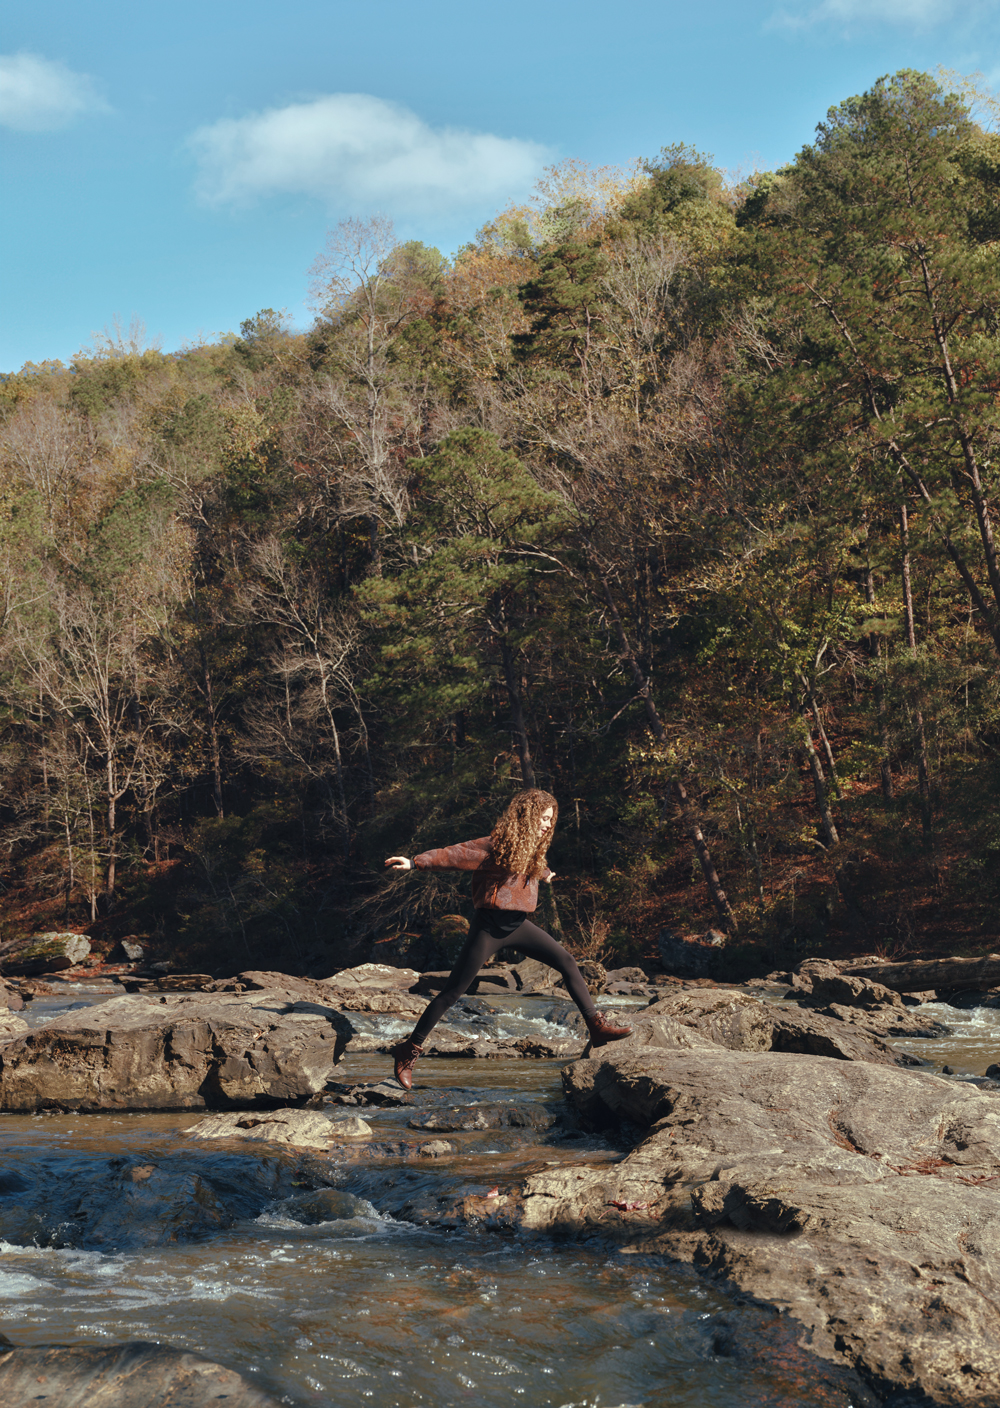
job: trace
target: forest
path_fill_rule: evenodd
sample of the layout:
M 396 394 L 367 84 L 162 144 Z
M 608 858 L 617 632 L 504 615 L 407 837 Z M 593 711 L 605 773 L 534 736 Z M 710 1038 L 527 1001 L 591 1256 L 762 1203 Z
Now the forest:
M 530 202 L 503 210 L 451 258 L 418 242 L 399 242 L 385 217 L 341 221 L 311 270 L 315 324 L 300 333 L 272 308 L 249 314 L 237 333 L 165 354 L 116 322 L 70 363 L 29 364 L 0 383 L 0 942 L 47 928 L 87 931 L 98 949 L 135 934 L 161 959 L 215 973 L 254 968 L 323 973 L 367 959 L 442 967 L 468 900 L 459 874 L 387 875 L 383 858 L 484 835 L 514 789 L 539 785 L 558 796 L 560 813 L 542 919 L 581 956 L 615 963 L 652 961 L 660 934 L 723 936 L 737 970 L 749 973 L 821 953 L 976 954 L 998 946 L 1000 887 L 1000 548 L 1000 144 L 990 103 L 966 83 L 904 70 L 830 110 L 789 166 L 735 180 L 683 143 L 622 171 L 569 161 L 549 170 Z

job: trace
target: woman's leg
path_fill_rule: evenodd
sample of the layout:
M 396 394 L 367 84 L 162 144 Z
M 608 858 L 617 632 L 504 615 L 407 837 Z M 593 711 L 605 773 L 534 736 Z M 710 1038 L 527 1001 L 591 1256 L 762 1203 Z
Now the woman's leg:
M 415 1027 L 409 1040 L 418 1046 L 422 1045 L 433 1028 L 449 1009 L 469 988 L 486 960 L 510 942 L 507 936 L 494 937 L 484 928 L 471 931 L 458 957 L 445 987 L 428 1005 Z
M 550 935 L 529 920 L 525 920 L 519 927 L 504 940 L 506 946 L 517 949 L 557 970 L 564 979 L 568 992 L 585 1018 L 593 1018 L 596 1014 L 596 1007 L 579 967 L 569 951 Z

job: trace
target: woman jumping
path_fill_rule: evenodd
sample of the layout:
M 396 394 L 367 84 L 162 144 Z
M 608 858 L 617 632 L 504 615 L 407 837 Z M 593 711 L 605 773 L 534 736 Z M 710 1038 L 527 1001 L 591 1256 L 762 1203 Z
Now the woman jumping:
M 594 1047 L 628 1036 L 632 1028 L 613 1026 L 596 1008 L 576 961 L 560 943 L 529 920 L 537 905 L 539 879 L 550 884 L 555 874 L 544 861 L 559 810 L 555 798 L 542 790 L 532 789 L 516 793 L 489 836 L 420 854 L 412 859 L 391 855 L 384 864 L 396 869 L 456 869 L 473 871 L 472 886 L 476 915 L 467 938 L 443 991 L 429 1003 L 410 1036 L 394 1048 L 395 1076 L 403 1088 L 411 1090 L 414 1065 L 430 1032 L 448 1009 L 467 991 L 484 963 L 503 947 L 510 946 L 558 970 L 582 1014 Z

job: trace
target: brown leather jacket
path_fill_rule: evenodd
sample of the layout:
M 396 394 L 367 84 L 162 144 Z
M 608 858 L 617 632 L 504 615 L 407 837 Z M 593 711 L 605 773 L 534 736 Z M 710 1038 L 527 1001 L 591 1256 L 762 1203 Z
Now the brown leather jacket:
M 536 910 L 538 899 L 538 880 L 510 874 L 494 862 L 490 837 L 487 836 L 448 847 L 426 851 L 414 857 L 412 863 L 415 868 L 434 868 L 468 870 L 472 872 L 473 901 L 476 908 L 490 908 L 531 913 Z M 546 868 L 543 879 L 554 872 Z

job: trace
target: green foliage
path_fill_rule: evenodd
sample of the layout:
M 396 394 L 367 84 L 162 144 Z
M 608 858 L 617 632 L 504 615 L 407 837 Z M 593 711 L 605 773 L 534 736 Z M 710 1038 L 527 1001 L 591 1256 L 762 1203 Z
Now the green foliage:
M 381 954 L 444 961 L 462 925 L 436 933 L 439 917 L 468 909 L 464 876 L 387 877 L 382 859 L 487 832 L 510 793 L 531 778 L 560 797 L 556 889 L 541 914 L 584 956 L 653 962 L 660 927 L 696 934 L 720 921 L 691 840 L 702 836 L 740 929 L 733 960 L 747 972 L 825 949 L 901 951 L 985 933 L 997 903 L 1000 579 L 994 548 L 1000 430 L 1000 146 L 947 86 L 905 70 L 832 109 L 794 163 L 730 189 L 705 153 L 669 146 L 636 173 L 549 172 L 532 205 L 506 210 L 451 262 L 416 240 L 393 246 L 386 220 L 344 222 L 320 266 L 322 315 L 304 338 L 267 307 L 220 340 L 165 358 L 119 328 L 69 369 L 43 362 L 0 381 L 0 824 L 10 909 L 22 889 L 59 921 L 143 932 L 191 966 L 332 969 Z

